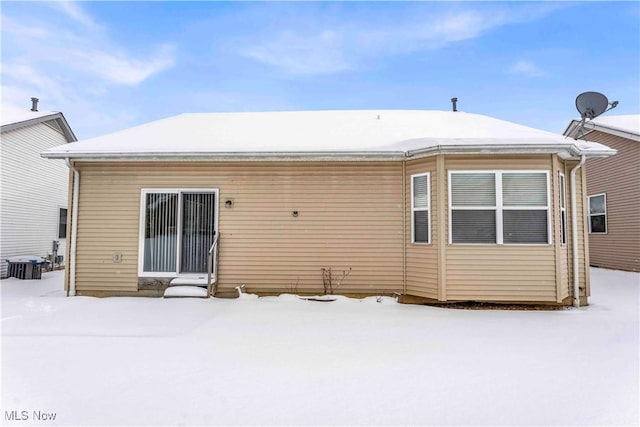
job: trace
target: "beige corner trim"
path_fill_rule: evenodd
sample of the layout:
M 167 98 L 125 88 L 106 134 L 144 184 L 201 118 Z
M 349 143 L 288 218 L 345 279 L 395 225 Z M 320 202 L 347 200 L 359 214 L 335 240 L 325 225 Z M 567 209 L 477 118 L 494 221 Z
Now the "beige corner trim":
M 446 185 L 446 171 L 444 155 L 440 154 L 436 158 L 437 189 L 436 198 L 438 217 L 437 225 L 438 235 L 438 249 L 437 253 L 438 265 L 438 299 L 441 301 L 447 301 L 446 282 L 446 244 L 447 240 L 446 231 L 447 208 L 445 195 L 447 194 Z

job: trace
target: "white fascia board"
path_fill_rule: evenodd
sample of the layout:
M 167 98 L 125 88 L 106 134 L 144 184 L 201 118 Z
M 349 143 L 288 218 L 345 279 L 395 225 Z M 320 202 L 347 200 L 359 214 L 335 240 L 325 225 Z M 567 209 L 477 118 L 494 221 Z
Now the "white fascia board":
M 628 139 L 640 142 L 640 135 L 634 132 L 625 130 L 611 126 L 600 124 L 593 123 L 594 127 L 590 130 L 594 132 L 594 130 Z
M 575 138 L 575 136 L 580 122 L 581 121 L 573 119 L 568 125 L 563 133 L 564 136 L 571 138 Z
M 640 135 L 634 132 L 610 126 L 589 121 L 585 123 L 585 134 L 579 137 L 579 139 L 586 140 L 588 141 L 588 134 L 594 131 L 598 131 L 612 135 L 640 142 Z M 576 139 L 581 121 L 573 119 L 562 134 L 568 137 Z
M 60 126 L 64 135 L 68 142 L 76 142 L 77 138 L 65 118 L 63 114 L 59 112 L 56 112 L 51 114 L 42 116 L 7 124 L 1 126 L 0 133 L 4 133 L 13 130 L 53 120 L 56 120 Z
M 608 157 L 617 153 L 614 149 L 583 149 L 574 144 L 566 145 L 547 144 L 515 145 L 502 145 L 476 145 L 472 146 L 450 145 L 439 145 L 411 151 L 313 152 L 290 152 L 202 153 L 169 152 L 163 153 L 71 153 L 62 151 L 52 152 L 48 151 L 41 153 L 41 157 L 53 159 L 63 159 L 70 158 L 83 161 L 229 161 L 389 161 L 427 157 L 439 154 L 489 154 L 494 155 L 517 154 L 557 154 L 564 159 L 577 158 L 583 155 L 590 157 Z
M 616 150 L 610 149 L 583 149 L 574 144 L 568 145 L 561 145 L 551 144 L 545 145 L 537 144 L 525 145 L 520 144 L 516 145 L 496 145 L 474 146 L 462 146 L 458 145 L 448 146 L 441 145 L 424 149 L 411 151 L 407 152 L 407 157 L 416 158 L 430 156 L 436 154 L 493 154 L 497 155 L 512 154 L 557 154 L 563 158 L 578 158 L 582 155 L 589 157 L 607 157 L 616 154 Z
M 230 153 L 186 153 L 182 152 L 170 153 L 81 153 L 47 152 L 41 153 L 41 157 L 52 159 L 61 159 L 70 158 L 81 161 L 200 161 L 384 161 L 401 160 L 405 158 L 405 152 L 396 151 L 394 152 L 296 152 L 286 153 L 264 152 Z
M 0 131 L 2 133 L 13 130 L 47 121 L 62 117 L 61 116 L 61 113 L 52 113 L 52 114 L 41 116 L 19 121 L 13 123 L 9 123 L 1 126 Z

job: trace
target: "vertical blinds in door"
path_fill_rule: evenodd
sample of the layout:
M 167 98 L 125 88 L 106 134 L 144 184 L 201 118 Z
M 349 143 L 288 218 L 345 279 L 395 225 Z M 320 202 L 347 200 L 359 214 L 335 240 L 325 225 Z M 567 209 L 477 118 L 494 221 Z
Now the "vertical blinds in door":
M 208 251 L 214 240 L 214 216 L 215 194 L 211 193 L 182 193 L 182 236 L 181 269 L 181 273 L 201 273 L 206 272 Z

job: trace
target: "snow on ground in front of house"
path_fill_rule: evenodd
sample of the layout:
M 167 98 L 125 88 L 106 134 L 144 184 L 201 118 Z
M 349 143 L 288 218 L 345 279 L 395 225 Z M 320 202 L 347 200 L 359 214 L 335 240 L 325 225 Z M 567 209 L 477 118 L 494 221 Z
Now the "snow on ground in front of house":
M 305 301 L 292 295 L 258 298 L 246 295 L 239 299 L 194 299 L 65 297 L 62 288 L 63 272 L 44 273 L 42 280 L 22 281 L 15 279 L 2 280 L 2 425 L 353 425 L 639 425 L 639 274 L 592 268 L 592 294 L 590 307 L 557 311 L 461 310 L 398 304 L 391 298 L 348 299 L 340 296 L 333 302 Z M 33 418 L 42 413 L 55 413 L 55 421 L 43 422 Z

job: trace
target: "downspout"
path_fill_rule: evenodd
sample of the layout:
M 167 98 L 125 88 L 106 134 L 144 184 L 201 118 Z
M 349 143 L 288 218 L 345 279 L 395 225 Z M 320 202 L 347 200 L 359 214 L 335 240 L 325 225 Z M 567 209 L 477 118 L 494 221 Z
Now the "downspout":
M 73 184 L 73 190 L 72 213 L 71 217 L 72 225 L 71 240 L 70 259 L 69 286 L 67 292 L 67 296 L 76 296 L 76 259 L 78 211 L 80 172 L 76 167 L 72 165 L 69 158 L 65 158 L 65 162 L 69 169 L 73 171 L 74 175 Z
M 406 160 L 402 160 L 402 205 L 403 227 L 403 287 L 402 294 L 406 296 L 407 290 L 407 216 L 407 212 L 406 208 L 407 204 L 406 191 Z
M 584 153 L 581 157 L 580 162 L 570 171 L 571 191 L 572 236 L 573 268 L 573 292 L 574 296 L 573 305 L 578 308 L 580 305 L 579 278 L 579 262 L 578 239 L 578 226 L 577 217 L 576 194 L 576 180 L 575 178 L 577 170 L 582 167 L 586 160 Z

